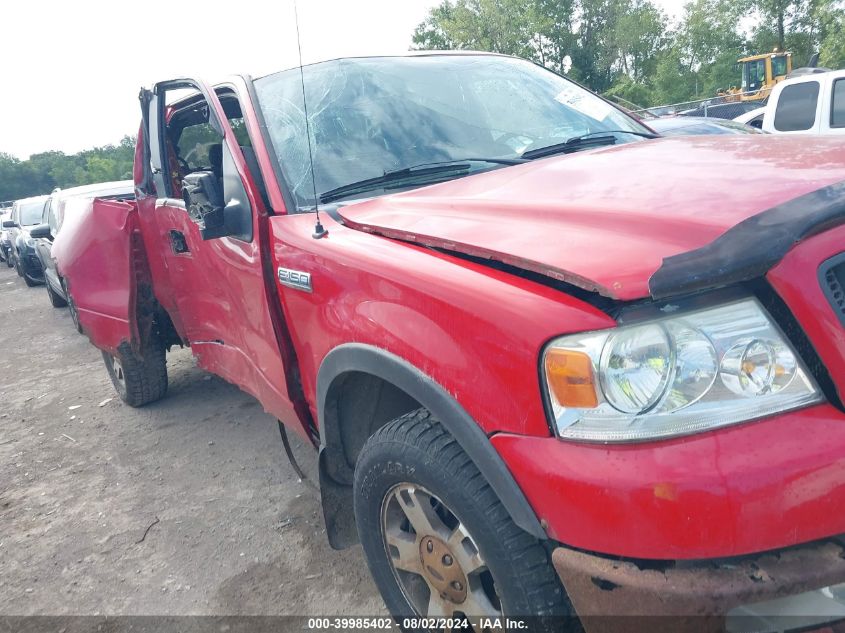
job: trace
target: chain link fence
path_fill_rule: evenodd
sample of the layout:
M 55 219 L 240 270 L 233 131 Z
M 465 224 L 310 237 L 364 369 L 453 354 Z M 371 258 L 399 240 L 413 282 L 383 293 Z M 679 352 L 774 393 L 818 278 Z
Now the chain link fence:
M 638 116 L 644 119 L 665 116 L 684 116 L 707 117 L 723 119 L 732 119 L 751 111 L 765 106 L 767 100 L 761 99 L 750 101 L 742 101 L 739 93 L 730 95 L 718 96 L 705 99 L 688 101 L 679 103 L 647 108 L 632 108 L 632 104 L 622 104 Z M 749 96 L 757 93 L 741 93 Z

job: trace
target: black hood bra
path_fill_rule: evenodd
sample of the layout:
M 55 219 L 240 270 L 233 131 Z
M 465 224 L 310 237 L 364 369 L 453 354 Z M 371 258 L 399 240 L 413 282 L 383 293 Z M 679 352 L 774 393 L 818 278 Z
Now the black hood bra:
M 845 223 L 845 180 L 806 194 L 759 213 L 739 223 L 710 243 L 697 249 L 665 258 L 661 266 L 649 279 L 649 291 L 653 298 L 660 299 L 729 285 L 762 277 L 786 255 L 799 241 Z

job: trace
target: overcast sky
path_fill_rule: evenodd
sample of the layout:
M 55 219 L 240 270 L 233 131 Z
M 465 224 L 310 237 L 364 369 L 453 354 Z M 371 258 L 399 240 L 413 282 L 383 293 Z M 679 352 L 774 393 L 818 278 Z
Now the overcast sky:
M 0 10 L 0 76 L 4 82 L 0 95 L 0 150 L 26 159 L 30 154 L 55 149 L 70 153 L 95 146 L 118 142 L 123 135 L 136 133 L 140 116 L 137 97 L 139 86 L 179 76 L 201 76 L 212 80 L 235 72 L 259 76 L 298 64 L 292 0 L 251 0 L 187 2 L 176 0 L 146 0 L 137 3 L 114 0 L 6 0 Z M 307 62 L 344 56 L 407 51 L 414 28 L 440 0 L 298 0 L 303 61 Z M 679 13 L 685 0 L 657 0 L 672 18 Z

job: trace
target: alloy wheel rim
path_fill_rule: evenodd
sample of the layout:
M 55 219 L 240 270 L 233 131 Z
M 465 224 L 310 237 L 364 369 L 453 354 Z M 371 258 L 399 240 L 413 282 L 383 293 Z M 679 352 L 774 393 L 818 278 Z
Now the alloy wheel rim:
M 393 487 L 383 499 L 381 511 L 381 526 L 386 551 L 395 579 L 407 601 L 419 615 L 427 617 L 460 618 L 465 616 L 478 631 L 479 618 L 489 619 L 502 618 L 502 609 L 489 568 L 481 555 L 474 539 L 457 515 L 437 497 L 423 487 L 415 484 L 402 483 Z

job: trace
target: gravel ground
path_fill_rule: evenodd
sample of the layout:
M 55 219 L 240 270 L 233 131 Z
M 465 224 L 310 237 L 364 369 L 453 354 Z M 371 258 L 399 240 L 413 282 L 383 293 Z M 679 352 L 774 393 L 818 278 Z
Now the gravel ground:
M 327 545 L 316 489 L 299 481 L 285 457 L 275 423 L 252 397 L 195 367 L 189 350 L 176 350 L 167 357 L 171 388 L 165 399 L 141 409 L 130 409 L 115 396 L 99 351 L 73 329 L 67 310 L 51 308 L 44 288 L 27 288 L 13 270 L 0 263 L 0 404 L 0 616 L 53 615 L 213 615 L 382 615 L 385 608 L 368 574 L 360 547 L 337 553 Z M 316 481 L 316 453 L 292 436 L 295 453 L 312 481 Z

